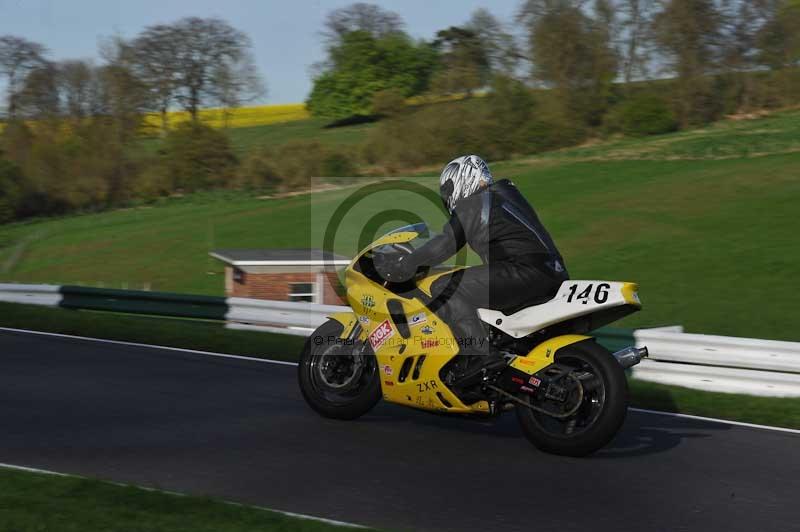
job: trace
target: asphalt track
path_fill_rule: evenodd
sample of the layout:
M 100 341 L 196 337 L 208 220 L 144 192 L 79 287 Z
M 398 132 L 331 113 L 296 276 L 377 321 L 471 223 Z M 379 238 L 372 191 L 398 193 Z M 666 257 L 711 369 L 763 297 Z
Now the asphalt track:
M 355 423 L 324 420 L 305 407 L 296 385 L 296 367 L 164 350 L 0 331 L 0 462 L 202 495 L 395 530 L 683 531 L 799 531 L 800 523 L 800 435 L 631 411 L 621 434 L 608 448 L 587 459 L 560 458 L 537 452 L 521 435 L 512 414 L 492 423 L 433 415 L 383 404 Z

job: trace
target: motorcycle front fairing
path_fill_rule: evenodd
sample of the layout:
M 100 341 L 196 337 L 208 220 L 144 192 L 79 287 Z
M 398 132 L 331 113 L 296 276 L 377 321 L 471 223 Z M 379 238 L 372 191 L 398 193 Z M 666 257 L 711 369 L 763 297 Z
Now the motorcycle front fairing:
M 397 292 L 392 285 L 382 280 L 372 268 L 372 252 L 381 246 L 409 243 L 419 239 L 424 240 L 430 236 L 426 224 L 416 224 L 397 229 L 376 240 L 362 250 L 345 270 L 345 282 L 348 303 L 354 312 L 331 316 L 345 326 L 341 337 L 348 338 L 357 337 L 370 345 L 375 355 L 380 375 L 382 392 L 385 400 L 422 409 L 458 413 L 489 413 L 489 404 L 485 400 L 467 406 L 442 382 L 440 375 L 442 368 L 459 353 L 459 348 L 449 327 L 414 294 Z

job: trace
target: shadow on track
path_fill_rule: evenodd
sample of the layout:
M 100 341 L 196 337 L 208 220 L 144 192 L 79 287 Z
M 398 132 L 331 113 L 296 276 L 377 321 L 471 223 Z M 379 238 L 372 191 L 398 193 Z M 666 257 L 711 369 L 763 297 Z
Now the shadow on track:
M 655 414 L 629 411 L 626 421 L 616 438 L 606 447 L 592 455 L 594 458 L 613 459 L 634 457 L 666 452 L 680 445 L 684 440 L 710 438 L 713 432 L 730 429 L 730 425 Z M 513 413 L 507 413 L 494 419 L 462 418 L 449 415 L 414 410 L 399 406 L 384 403 L 361 422 L 372 423 L 404 425 L 413 432 L 414 426 L 433 427 L 439 430 L 514 439 L 524 438 Z M 677 410 L 672 398 L 667 394 L 659 398 L 659 404 L 667 410 Z
M 629 412 L 625 425 L 616 438 L 606 447 L 594 454 L 596 458 L 616 459 L 647 455 L 668 451 L 678 446 L 686 439 L 696 439 L 711 438 L 712 431 L 729 430 L 730 425 L 692 420 L 683 418 L 677 418 L 661 415 Z
M 711 431 L 720 430 L 727 430 L 731 427 L 726 425 L 660 415 L 629 411 L 626 421 L 621 431 L 613 441 L 603 449 L 593 455 L 598 458 L 626 458 L 664 452 L 677 447 L 684 439 L 698 439 L 711 437 Z M 679 411 L 669 391 L 659 389 L 651 390 L 650 401 L 664 411 Z

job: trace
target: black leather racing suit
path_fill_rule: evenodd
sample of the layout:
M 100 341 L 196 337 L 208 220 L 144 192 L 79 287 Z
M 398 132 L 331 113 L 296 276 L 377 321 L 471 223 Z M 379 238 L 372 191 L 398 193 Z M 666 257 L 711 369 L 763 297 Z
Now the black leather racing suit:
M 563 260 L 552 239 L 538 218 L 534 210 L 511 181 L 503 179 L 459 202 L 442 232 L 408 256 L 409 266 L 415 268 L 422 265 L 435 266 L 445 261 L 467 244 L 481 257 L 483 264 L 461 270 L 437 279 L 432 286 L 433 308 L 451 328 L 466 352 L 478 354 L 488 353 L 485 330 L 476 312 L 476 308 L 490 308 L 510 313 L 525 307 L 552 299 L 563 281 L 569 278 Z

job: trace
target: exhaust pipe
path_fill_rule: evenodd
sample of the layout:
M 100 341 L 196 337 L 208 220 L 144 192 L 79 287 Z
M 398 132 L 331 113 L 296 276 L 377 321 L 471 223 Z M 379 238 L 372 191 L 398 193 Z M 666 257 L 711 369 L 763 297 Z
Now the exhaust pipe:
M 633 346 L 630 346 L 614 353 L 613 354 L 614 357 L 625 370 L 639 363 L 644 358 L 648 357 L 648 351 L 647 347 L 638 348 Z

